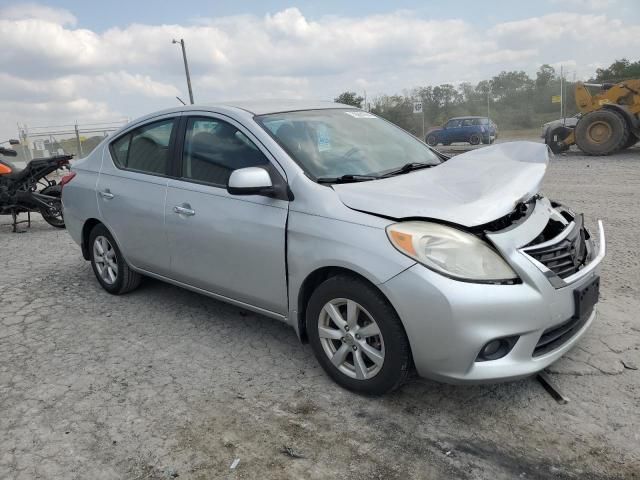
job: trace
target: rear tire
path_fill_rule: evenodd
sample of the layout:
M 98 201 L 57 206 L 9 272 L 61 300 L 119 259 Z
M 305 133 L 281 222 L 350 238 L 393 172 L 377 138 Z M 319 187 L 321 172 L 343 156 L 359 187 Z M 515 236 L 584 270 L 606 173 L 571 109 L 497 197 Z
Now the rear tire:
M 629 134 L 629 138 L 625 146 L 622 147 L 622 150 L 633 147 L 639 140 L 639 139 L 635 134 L 631 133 Z
M 346 275 L 340 275 L 328 279 L 316 288 L 309 301 L 306 312 L 306 324 L 309 341 L 317 360 L 328 375 L 337 383 L 343 387 L 362 394 L 379 395 L 392 391 L 404 383 L 410 371 L 411 361 L 410 347 L 403 327 L 394 309 L 376 288 L 360 279 Z
M 55 185 L 44 188 L 40 193 L 42 194 L 58 198 L 57 204 L 52 205 L 50 209 L 42 208 L 40 212 L 44 220 L 50 225 L 56 228 L 65 228 L 61 198 L 62 192 L 62 187 L 59 185 Z
M 100 285 L 108 292 L 115 295 L 120 295 L 131 291 L 137 288 L 140 284 L 142 278 L 140 274 L 131 269 L 122 255 L 120 250 L 113 237 L 104 225 L 98 224 L 92 230 L 89 237 L 89 251 L 92 268 Z
M 587 114 L 581 118 L 576 126 L 575 131 L 576 144 L 585 153 L 589 155 L 608 155 L 622 149 L 628 143 L 630 132 L 625 120 L 620 113 L 610 109 L 602 109 Z

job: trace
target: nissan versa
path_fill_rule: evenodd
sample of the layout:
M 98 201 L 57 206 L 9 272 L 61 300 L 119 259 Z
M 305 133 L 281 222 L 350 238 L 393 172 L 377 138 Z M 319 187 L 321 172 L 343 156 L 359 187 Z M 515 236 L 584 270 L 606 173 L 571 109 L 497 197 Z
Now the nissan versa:
M 281 102 L 187 106 L 160 112 L 136 120 L 102 142 L 88 157 L 77 162 L 63 182 L 64 213 L 69 232 L 90 262 L 100 285 L 111 294 L 122 294 L 137 288 L 142 276 L 154 277 L 290 323 L 303 341 L 308 341 L 322 367 L 339 385 L 360 392 L 380 395 L 399 386 L 414 366 L 419 375 L 448 382 L 502 381 L 530 375 L 550 365 L 577 343 L 593 321 L 598 298 L 600 264 L 606 252 L 602 223 L 598 221 L 597 242 L 583 224 L 583 216 L 543 196 L 538 190 L 549 161 L 546 145 L 526 142 L 498 144 L 448 159 L 406 132 L 368 112 L 338 104 Z

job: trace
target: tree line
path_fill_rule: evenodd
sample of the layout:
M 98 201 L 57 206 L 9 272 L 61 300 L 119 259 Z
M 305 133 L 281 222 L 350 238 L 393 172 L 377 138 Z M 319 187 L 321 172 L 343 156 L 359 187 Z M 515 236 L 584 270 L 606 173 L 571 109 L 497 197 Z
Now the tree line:
M 457 86 L 449 83 L 435 86 L 422 86 L 407 90 L 400 94 L 376 96 L 368 105 L 364 105 L 365 98 L 352 91 L 346 91 L 334 98 L 337 102 L 365 108 L 416 135 L 421 135 L 423 118 L 420 114 L 413 114 L 413 106 L 415 102 L 422 102 L 425 128 L 442 125 L 450 117 L 466 115 L 489 116 L 501 128 L 507 130 L 536 128 L 546 122 L 560 117 L 560 104 L 552 102 L 552 97 L 560 95 L 561 78 L 553 67 L 547 64 L 542 64 L 533 79 L 523 71 L 504 71 L 488 80 L 483 80 L 475 84 L 464 82 Z M 640 78 L 640 61 L 631 62 L 624 58 L 616 61 L 606 68 L 598 68 L 589 81 L 596 83 L 614 82 L 632 78 Z M 577 112 L 573 93 L 575 83 L 564 78 L 565 111 L 568 117 Z

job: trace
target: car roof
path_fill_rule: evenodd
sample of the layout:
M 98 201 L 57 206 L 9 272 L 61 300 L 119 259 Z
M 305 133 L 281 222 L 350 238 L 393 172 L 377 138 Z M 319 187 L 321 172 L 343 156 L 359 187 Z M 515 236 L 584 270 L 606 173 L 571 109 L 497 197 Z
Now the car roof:
M 484 116 L 461 116 L 457 117 L 452 117 L 448 120 L 453 120 L 470 119 L 474 119 L 483 118 L 481 119 L 487 118 L 488 120 L 488 117 Z
M 225 102 L 207 103 L 179 106 L 161 110 L 139 117 L 130 122 L 119 130 L 113 133 L 112 136 L 116 136 L 121 132 L 129 129 L 134 126 L 148 121 L 160 116 L 177 113 L 196 111 L 201 111 L 228 112 L 233 110 L 246 112 L 252 115 L 261 115 L 286 112 L 311 110 L 334 109 L 338 108 L 343 109 L 357 109 L 355 107 L 330 101 L 308 100 L 277 100 L 273 100 L 237 101 Z
M 308 100 L 246 100 L 242 101 L 237 101 L 206 103 L 175 107 L 152 113 L 147 116 L 154 116 L 176 112 L 200 111 L 202 110 L 237 109 L 245 111 L 254 115 L 260 115 L 293 111 L 313 110 L 343 108 L 348 109 L 355 109 L 355 107 L 330 101 Z
M 237 108 L 244 110 L 255 115 L 260 115 L 293 111 L 345 108 L 355 108 L 355 107 L 330 101 L 308 100 L 258 100 L 252 101 L 249 100 L 245 101 L 223 102 L 207 106 L 221 106 Z

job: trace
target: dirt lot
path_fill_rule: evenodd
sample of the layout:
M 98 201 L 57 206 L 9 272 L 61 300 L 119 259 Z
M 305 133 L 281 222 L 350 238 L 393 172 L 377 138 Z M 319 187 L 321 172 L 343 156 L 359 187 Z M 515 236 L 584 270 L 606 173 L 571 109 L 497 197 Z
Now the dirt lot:
M 154 280 L 128 296 L 114 297 L 102 291 L 68 235 L 39 221 L 25 234 L 11 234 L 9 227 L 0 227 L 0 421 L 0 478 L 166 479 L 289 479 L 524 478 L 595 479 L 640 478 L 640 258 L 638 250 L 640 235 L 640 147 L 610 158 L 587 158 L 572 152 L 553 161 L 544 189 L 546 194 L 585 212 L 588 225 L 602 217 L 607 231 L 609 252 L 604 269 L 599 319 L 577 348 L 550 369 L 554 380 L 572 401 L 559 406 L 534 379 L 489 386 L 452 386 L 416 379 L 394 394 L 379 399 L 364 398 L 339 389 L 320 371 L 308 347 L 299 344 L 293 331 L 286 325 Z M 229 467 L 239 457 L 235 470 Z

